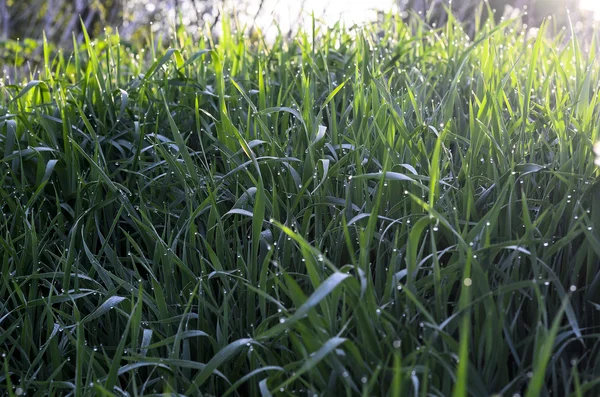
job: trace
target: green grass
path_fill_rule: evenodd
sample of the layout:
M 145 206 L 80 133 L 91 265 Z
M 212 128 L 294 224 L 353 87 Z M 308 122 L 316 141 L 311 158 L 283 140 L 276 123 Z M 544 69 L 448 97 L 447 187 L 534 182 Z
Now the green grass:
M 518 20 L 480 25 L 470 40 L 455 22 L 433 30 L 420 21 L 405 23 L 388 15 L 382 23 L 359 29 L 315 27 L 315 31 L 265 44 L 259 33 L 247 38 L 225 21 L 223 35 L 216 45 L 209 36 L 196 42 L 182 32 L 170 47 L 153 39 L 141 47 L 112 36 L 87 42 L 72 55 L 45 49 L 38 80 L 13 64 L 0 65 L 21 78 L 0 87 L 0 395 L 142 396 L 162 394 L 200 396 L 451 396 L 521 395 L 588 396 L 600 394 L 600 179 L 593 149 L 600 132 L 600 73 L 595 36 L 588 50 L 561 30 L 547 25 L 531 38 Z

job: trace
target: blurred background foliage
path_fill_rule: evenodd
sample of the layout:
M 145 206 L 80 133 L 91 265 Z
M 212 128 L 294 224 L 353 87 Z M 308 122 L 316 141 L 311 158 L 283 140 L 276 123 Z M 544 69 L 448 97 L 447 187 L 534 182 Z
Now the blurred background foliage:
M 79 46 L 83 41 L 83 25 L 91 37 L 118 34 L 124 45 L 128 42 L 144 46 L 150 31 L 159 32 L 161 37 L 169 38 L 174 31 L 187 27 L 196 26 L 196 32 L 202 32 L 204 28 L 213 29 L 220 16 L 218 11 L 223 0 L 36 0 L 0 0 L 0 75 L 10 82 L 16 75 L 28 70 L 39 70 L 39 65 L 43 64 L 41 42 L 45 34 L 51 53 L 61 48 L 70 49 L 76 41 Z
M 593 13 L 581 9 L 577 0 L 428 0 L 398 0 L 399 11 L 403 13 L 406 18 L 419 17 L 425 19 L 434 27 L 443 25 L 448 19 L 448 10 L 452 10 L 452 15 L 461 21 L 467 34 L 472 35 L 476 29 L 476 24 L 481 20 L 486 19 L 489 12 L 493 13 L 494 19 L 498 22 L 503 18 L 507 18 L 520 16 L 525 24 L 532 28 L 538 27 L 546 18 L 554 28 L 549 31 L 556 32 L 562 28 L 567 29 L 567 38 L 571 31 L 587 41 L 591 36 L 592 27 L 596 22 Z
M 565 0 L 453 0 L 399 0 L 399 6 L 402 11 L 412 11 L 429 18 L 433 22 L 438 23 L 446 21 L 446 8 L 451 8 L 455 16 L 462 21 L 468 23 L 473 19 L 476 14 L 477 7 L 482 6 L 486 9 L 488 8 L 495 11 L 495 16 L 497 20 L 513 10 L 517 9 L 526 11 L 525 19 L 528 23 L 535 25 L 539 24 L 545 17 L 552 15 L 563 22 L 566 22 L 567 12 L 567 5 L 573 5 L 573 1 L 569 2 Z
M 197 31 L 214 28 L 219 19 L 221 10 L 227 10 L 228 14 L 245 15 L 257 20 L 261 13 L 268 15 L 274 11 L 263 6 L 266 0 L 245 0 L 230 2 L 222 0 L 27 0 L 0 0 L 0 40 L 30 38 L 39 40 L 44 32 L 49 41 L 58 45 L 70 45 L 74 33 L 77 40 L 81 40 L 81 30 L 80 17 L 87 30 L 93 35 L 100 35 L 107 26 L 118 30 L 122 38 L 134 40 L 141 31 L 146 31 L 151 23 L 155 24 L 154 30 L 177 29 L 179 24 Z M 447 19 L 446 9 L 451 8 L 455 16 L 467 25 L 474 22 L 478 7 L 495 11 L 496 20 L 513 9 L 526 10 L 525 21 L 532 25 L 539 24 L 543 18 L 551 14 L 556 15 L 558 23 L 567 23 L 566 0 L 390 0 L 390 6 L 394 6 L 408 17 L 419 16 L 435 24 L 443 24 Z M 284 3 L 278 1 L 279 7 L 285 7 Z
M 92 37 L 118 33 L 121 40 L 139 45 L 146 45 L 150 30 L 165 43 L 171 39 L 176 31 L 185 29 L 195 38 L 208 32 L 218 37 L 222 13 L 252 34 L 256 28 L 264 29 L 276 22 L 289 38 L 301 27 L 301 16 L 289 18 L 285 24 L 277 16 L 296 11 L 307 15 L 311 12 L 304 5 L 308 0 L 301 0 L 288 9 L 284 0 L 169 0 L 0 0 L 0 71 L 6 78 L 15 75 L 17 69 L 35 70 L 42 62 L 42 48 L 40 44 L 44 33 L 51 51 L 72 46 L 74 41 L 80 44 L 83 40 L 83 25 Z M 546 16 L 553 15 L 554 28 L 573 26 L 574 31 L 585 31 L 591 29 L 593 16 L 576 9 L 577 0 L 389 0 L 389 6 L 407 18 L 422 18 L 433 26 L 442 26 L 448 19 L 447 11 L 451 9 L 454 16 L 462 22 L 468 35 L 473 32 L 477 23 L 491 11 L 497 21 L 504 17 L 522 15 L 524 23 L 532 27 L 539 25 Z M 326 0 L 322 6 L 326 8 L 329 1 L 335 4 L 336 0 Z M 566 7 L 569 3 L 574 9 L 567 14 Z M 342 2 L 338 1 L 335 5 L 342 11 Z
M 158 22 L 158 27 L 165 21 L 178 22 L 177 14 L 186 16 L 179 20 L 185 20 L 186 24 L 200 26 L 207 22 L 214 22 L 215 16 L 221 2 L 216 0 L 102 0 L 0 0 L 0 30 L 2 39 L 34 38 L 40 39 L 44 31 L 49 41 L 61 45 L 70 44 L 74 33 L 77 40 L 81 40 L 82 23 L 91 35 L 98 36 L 107 27 L 118 30 L 122 38 L 131 39 L 142 30 L 146 30 L 149 24 Z

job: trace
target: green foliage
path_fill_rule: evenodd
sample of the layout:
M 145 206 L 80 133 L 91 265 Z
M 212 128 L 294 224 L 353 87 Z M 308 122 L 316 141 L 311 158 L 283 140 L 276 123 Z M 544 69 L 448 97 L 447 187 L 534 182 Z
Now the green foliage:
M 2 33 L 12 39 L 25 38 L 41 39 L 42 32 L 53 41 L 62 44 L 69 44 L 73 32 L 77 35 L 81 33 L 79 21 L 82 20 L 88 31 L 99 34 L 105 26 L 111 26 L 123 23 L 123 10 L 124 2 L 120 0 L 74 0 L 70 1 L 62 0 L 26 0 L 22 1 L 2 0 L 2 9 L 6 14 L 1 17 Z
M 216 46 L 210 36 L 196 41 L 182 32 L 174 49 L 152 41 L 141 47 L 126 46 L 115 36 L 92 42 L 84 30 L 84 44 L 69 56 L 44 46 L 41 75 L 0 86 L 0 388 L 3 394 L 105 396 L 158 394 L 266 396 L 273 395 L 453 396 L 514 395 L 598 395 L 600 379 L 599 330 L 600 189 L 593 148 L 599 137 L 598 68 L 595 41 L 586 53 L 574 38 L 565 46 L 564 31 L 549 40 L 543 26 L 536 37 L 522 31 L 521 20 L 481 23 L 471 41 L 454 18 L 437 31 L 416 20 L 407 23 L 388 14 L 380 24 L 357 29 L 315 27 L 313 34 L 266 44 L 258 30 L 251 40 L 224 20 L 222 38 Z

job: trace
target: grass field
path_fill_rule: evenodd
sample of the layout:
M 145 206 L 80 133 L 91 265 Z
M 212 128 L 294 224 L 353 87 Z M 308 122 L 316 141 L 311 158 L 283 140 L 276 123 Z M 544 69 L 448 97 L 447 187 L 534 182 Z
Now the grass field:
M 388 15 L 382 23 L 360 29 L 319 27 L 292 40 L 262 41 L 259 32 L 249 38 L 227 21 L 217 44 L 209 37 L 195 42 L 183 32 L 168 45 L 151 37 L 144 46 L 122 42 L 116 34 L 85 43 L 72 55 L 45 47 L 39 74 L 25 75 L 23 66 L 1 64 L 6 74 L 22 76 L 0 86 L 0 394 L 11 396 L 137 396 L 160 395 L 215 396 L 592 396 L 600 394 L 600 181 L 593 148 L 600 136 L 600 71 L 595 37 L 588 49 L 551 23 L 532 35 L 516 19 L 496 25 L 478 22 L 477 34 L 470 40 L 454 21 L 436 30 L 414 20 L 407 24 Z

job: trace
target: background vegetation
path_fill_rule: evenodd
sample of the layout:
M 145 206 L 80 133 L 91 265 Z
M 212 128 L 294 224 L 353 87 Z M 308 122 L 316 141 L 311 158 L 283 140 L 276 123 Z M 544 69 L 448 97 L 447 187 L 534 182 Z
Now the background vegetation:
M 7 39 L 27 38 L 40 39 L 43 31 L 50 41 L 56 44 L 70 45 L 73 31 L 80 42 L 83 38 L 80 28 L 80 16 L 89 34 L 93 37 L 102 33 L 105 27 L 118 28 L 122 38 L 130 39 L 145 31 L 150 22 L 157 24 L 157 29 L 165 31 L 178 23 L 182 23 L 187 26 L 194 26 L 214 28 L 220 16 L 221 9 L 225 10 L 229 16 L 247 14 L 256 22 L 257 18 L 263 14 L 272 12 L 264 6 L 264 1 L 257 2 L 258 6 L 251 1 L 230 3 L 224 0 L 168 0 L 164 1 L 146 0 L 68 0 L 0 0 L 0 38 Z M 447 20 L 446 9 L 451 8 L 455 17 L 463 22 L 473 22 L 479 7 L 484 3 L 480 0 L 451 1 L 447 0 L 396 0 L 399 10 L 421 15 L 431 23 L 441 24 Z M 543 18 L 552 15 L 559 18 L 561 23 L 566 23 L 566 13 L 565 0 L 487 0 L 490 9 L 496 10 L 495 16 L 498 21 L 507 6 L 520 9 L 527 8 L 526 21 L 532 25 L 539 24 Z M 577 13 L 577 6 L 571 4 L 572 11 Z M 390 7 L 395 2 L 390 0 Z M 196 29 L 190 29 L 193 34 Z
M 443 28 L 387 15 L 380 23 L 360 29 L 314 27 L 312 32 L 266 45 L 259 32 L 250 37 L 225 18 L 218 44 L 208 35 L 196 41 L 182 30 L 168 46 L 150 35 L 144 45 L 129 44 L 113 33 L 92 41 L 82 29 L 83 41 L 72 54 L 43 46 L 41 69 L 2 84 L 0 96 L 0 391 L 12 395 L 155 395 L 162 392 L 196 396 L 375 395 L 523 395 L 592 396 L 600 393 L 599 180 L 592 147 L 599 137 L 597 36 L 587 50 L 566 31 L 530 33 L 519 19 L 499 23 L 477 19 L 472 39 L 452 16 Z M 18 70 L 19 52 L 3 68 Z

